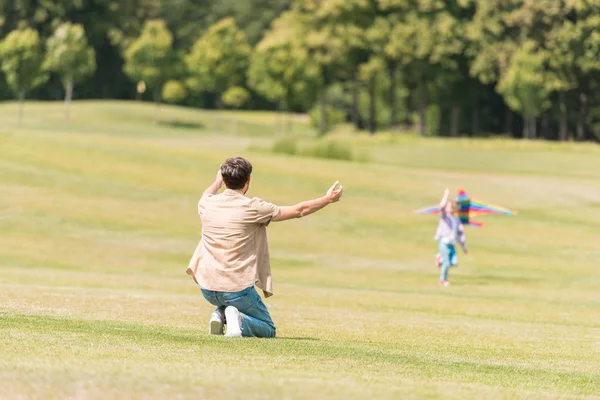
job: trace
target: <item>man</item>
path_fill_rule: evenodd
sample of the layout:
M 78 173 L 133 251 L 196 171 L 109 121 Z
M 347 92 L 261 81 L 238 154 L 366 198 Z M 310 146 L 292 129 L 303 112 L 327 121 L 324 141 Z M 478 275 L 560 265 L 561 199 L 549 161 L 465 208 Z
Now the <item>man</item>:
M 203 295 L 207 301 L 217 307 L 211 316 L 209 326 L 210 334 L 218 335 L 223 334 L 223 325 L 227 324 L 226 337 L 250 336 L 255 337 L 275 337 L 276 329 L 268 310 L 253 285 L 263 290 L 265 297 L 273 295 L 266 229 L 270 222 L 284 221 L 309 215 L 332 203 L 339 201 L 344 190 L 336 181 L 323 197 L 299 203 L 293 206 L 280 207 L 257 198 L 250 198 L 245 196 L 249 188 L 252 166 L 248 160 L 240 157 L 227 159 L 221 166 L 214 183 L 205 190 L 198 204 L 198 212 L 202 222 L 202 237 L 186 271 L 200 287 Z M 226 189 L 223 193 L 217 194 L 224 182 Z

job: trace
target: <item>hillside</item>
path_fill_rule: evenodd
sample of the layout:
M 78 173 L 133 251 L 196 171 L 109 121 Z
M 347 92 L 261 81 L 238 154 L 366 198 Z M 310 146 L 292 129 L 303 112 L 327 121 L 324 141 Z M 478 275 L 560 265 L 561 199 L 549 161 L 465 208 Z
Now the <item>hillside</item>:
M 326 139 L 368 155 L 366 163 L 274 154 L 269 148 L 282 137 L 280 116 L 268 113 L 234 112 L 216 113 L 172 107 L 162 109 L 163 124 L 153 124 L 154 108 L 151 104 L 89 101 L 73 104 L 71 125 L 64 125 L 61 103 L 27 103 L 23 128 L 16 127 L 15 104 L 0 104 L 0 355 L 0 388 L 10 398 L 176 398 L 262 398 L 266 399 L 433 398 L 592 398 L 600 393 L 600 373 L 597 367 L 600 354 L 600 276 L 597 272 L 600 224 L 600 151 L 596 145 L 529 143 L 501 140 L 425 140 L 414 136 L 383 134 L 374 138 L 341 130 Z M 206 328 L 211 309 L 184 271 L 201 233 L 195 204 L 225 158 L 236 154 L 248 157 L 254 165 L 250 194 L 284 205 L 320 195 L 338 178 L 345 187 L 344 201 L 308 218 L 269 227 L 275 295 L 266 301 L 277 327 L 278 339 L 233 341 L 208 336 Z M 476 197 L 519 211 L 516 217 L 483 216 L 484 228 L 467 230 L 470 252 L 450 274 L 452 286 L 440 289 L 434 259 L 436 217 L 412 215 L 413 209 L 438 202 L 445 187 L 464 188 Z M 320 143 L 304 117 L 296 115 L 288 136 L 304 147 Z

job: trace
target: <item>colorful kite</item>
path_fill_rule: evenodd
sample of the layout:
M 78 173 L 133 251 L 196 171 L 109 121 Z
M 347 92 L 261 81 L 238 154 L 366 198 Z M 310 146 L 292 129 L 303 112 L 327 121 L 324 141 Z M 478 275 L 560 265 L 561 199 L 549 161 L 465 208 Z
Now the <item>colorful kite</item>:
M 475 217 L 485 214 L 515 215 L 515 213 L 504 207 L 483 202 L 483 201 L 475 199 L 470 199 L 467 193 L 462 189 L 460 189 L 457 196 L 458 216 L 463 224 L 478 227 L 483 226 L 483 223 L 472 219 Z M 415 211 L 416 214 L 439 214 L 441 210 L 439 205 L 436 205 L 423 208 Z

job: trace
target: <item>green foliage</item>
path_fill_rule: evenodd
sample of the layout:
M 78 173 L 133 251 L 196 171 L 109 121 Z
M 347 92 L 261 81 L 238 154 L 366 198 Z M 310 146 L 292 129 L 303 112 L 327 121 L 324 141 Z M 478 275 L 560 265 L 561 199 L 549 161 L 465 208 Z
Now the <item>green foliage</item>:
M 184 85 L 179 81 L 171 80 L 166 82 L 162 89 L 162 99 L 168 103 L 175 104 L 181 103 L 186 99 L 187 95 L 187 91 Z
M 503 95 L 510 107 L 517 111 L 522 112 L 525 116 L 538 117 L 550 104 L 548 98 L 551 90 L 546 79 L 544 65 L 546 61 L 543 53 L 537 52 L 533 42 L 527 41 L 523 45 L 515 54 L 512 59 L 506 72 L 502 77 L 497 88 Z
M 248 91 L 242 87 L 236 86 L 228 89 L 223 93 L 222 98 L 222 103 L 226 106 L 232 108 L 236 108 L 234 109 L 241 108 L 249 99 L 250 95 Z
M 317 88 L 320 84 L 320 68 L 309 55 L 308 50 L 302 40 L 305 32 L 303 27 L 297 22 L 297 15 L 291 11 L 282 15 L 274 21 L 273 26 L 256 48 L 252 55 L 248 73 L 249 85 L 259 93 L 272 102 L 283 103 L 289 107 L 296 105 L 307 106 L 314 102 Z
M 34 29 L 44 44 L 49 39 L 47 69 L 59 73 L 69 93 L 75 80 L 81 97 L 134 98 L 132 86 L 143 79 L 159 101 L 163 85 L 169 80 L 183 81 L 191 92 L 185 103 L 199 107 L 221 105 L 225 91 L 236 86 L 253 90 L 245 106 L 305 112 L 323 101 L 328 111 L 332 98 L 325 92 L 336 83 L 345 87 L 347 95 L 342 108 L 357 127 L 383 127 L 402 124 L 401 114 L 420 113 L 433 103 L 445 110 L 459 110 L 461 130 L 503 132 L 542 110 L 559 110 L 543 120 L 549 124 L 548 137 L 560 126 L 562 140 L 577 126 L 577 138 L 584 138 L 600 124 L 600 0 L 455 0 L 218 0 L 52 1 L 0 0 L 0 38 L 6 38 L 12 30 Z M 53 37 L 58 25 L 75 20 L 89 42 L 89 51 L 79 51 L 70 43 L 63 51 L 55 43 L 74 39 Z M 45 81 L 42 73 L 31 82 L 39 99 L 55 99 L 54 80 Z M 8 84 L 15 93 L 16 75 L 8 73 L 3 60 L 5 74 L 0 77 L 0 99 L 9 97 Z M 537 93 L 535 80 L 544 79 L 544 88 Z M 332 126 L 325 123 L 317 127 L 322 134 Z M 517 111 L 509 117 L 504 111 L 507 105 Z M 398 98 L 399 87 L 411 94 Z M 395 80 L 395 71 L 401 71 L 402 81 Z M 84 81 L 93 72 L 96 79 Z M 30 49 L 33 42 L 23 40 Z M 424 135 L 429 128 L 420 126 Z
M 298 147 L 295 139 L 289 138 L 283 138 L 274 142 L 272 149 L 273 152 L 276 153 L 291 155 L 296 155 L 298 152 Z
M 24 97 L 25 93 L 44 83 L 48 78 L 42 67 L 44 55 L 41 43 L 37 31 L 30 29 L 12 31 L 6 38 L 0 42 L 0 67 L 4 73 L 9 87 L 18 97 Z
M 328 105 L 326 108 L 327 118 L 326 132 L 330 131 L 334 126 L 345 121 L 346 119 L 346 111 L 338 109 Z M 311 125 L 315 128 L 319 128 L 321 125 L 321 117 L 322 111 L 321 107 L 318 105 L 309 110 L 309 114 Z
M 430 104 L 427 108 L 425 115 L 426 121 L 426 136 L 437 136 L 440 128 L 440 124 L 441 110 L 438 104 Z
M 88 78 L 96 71 L 95 50 L 88 45 L 88 41 L 83 26 L 79 24 L 63 23 L 56 28 L 52 37 L 48 40 L 47 47 L 47 56 L 45 66 L 49 71 L 58 73 L 61 77 L 65 87 L 82 81 Z
M 272 153 L 318 158 L 338 160 L 364 162 L 369 161 L 366 152 L 359 153 L 355 152 L 350 144 L 338 141 L 330 140 L 319 140 L 308 145 L 300 146 L 294 138 L 282 138 L 274 142 L 272 149 Z
M 351 147 L 346 143 L 331 141 L 320 141 L 305 150 L 301 153 L 306 156 L 311 156 L 316 158 L 320 158 L 351 161 L 354 159 Z
M 293 0 L 220 0 L 212 2 L 212 8 L 207 21 L 211 24 L 215 23 L 224 18 L 229 17 L 233 17 L 240 28 L 245 34 L 250 45 L 254 46 L 260 41 L 271 22 L 279 16 L 281 12 L 287 9 Z
M 212 26 L 194 45 L 190 53 L 186 56 L 185 61 L 191 76 L 188 82 L 191 89 L 200 92 L 210 92 L 221 95 L 230 87 L 244 85 L 251 50 L 244 33 L 238 29 L 233 18 L 226 18 Z
M 171 33 L 163 20 L 150 20 L 145 23 L 142 33 L 127 49 L 124 54 L 125 62 L 124 70 L 129 77 L 135 81 L 144 81 L 147 86 L 155 90 L 155 95 L 159 94 L 162 87 L 167 81 L 175 75 L 177 66 L 176 59 L 172 46 L 173 38 Z

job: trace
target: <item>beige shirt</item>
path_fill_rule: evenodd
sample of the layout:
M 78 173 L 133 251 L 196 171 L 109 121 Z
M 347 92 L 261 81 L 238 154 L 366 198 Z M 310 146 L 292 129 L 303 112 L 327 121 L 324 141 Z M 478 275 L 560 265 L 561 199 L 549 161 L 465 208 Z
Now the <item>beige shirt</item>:
M 272 219 L 281 212 L 278 206 L 257 198 L 249 198 L 237 191 L 226 189 L 222 194 L 205 196 L 198 202 L 198 212 L 202 222 L 202 237 L 191 259 L 186 272 L 204 289 L 223 292 L 237 292 L 254 285 L 263 290 L 265 297 L 273 295 L 269 253 L 266 228 Z

